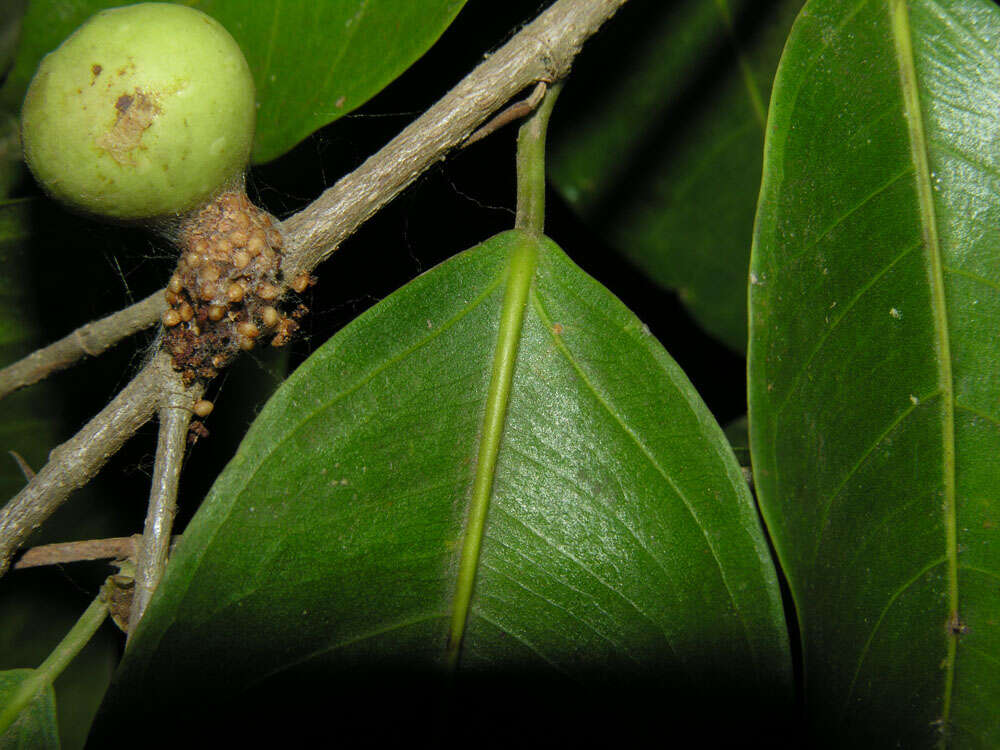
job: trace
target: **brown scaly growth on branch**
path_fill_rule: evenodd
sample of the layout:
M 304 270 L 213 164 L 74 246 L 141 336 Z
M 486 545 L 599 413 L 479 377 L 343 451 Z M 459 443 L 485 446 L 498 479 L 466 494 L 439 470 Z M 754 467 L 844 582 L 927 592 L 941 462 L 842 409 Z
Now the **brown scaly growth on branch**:
M 281 269 L 284 243 L 279 224 L 267 213 L 254 205 L 241 188 L 226 192 L 182 221 L 178 235 L 182 255 L 164 294 L 169 307 L 161 316 L 165 327 L 164 344 L 186 385 L 197 379 L 210 380 L 242 350 L 252 349 L 258 341 L 271 337 L 272 346 L 286 345 L 298 327 L 297 321 L 308 311 L 300 304 L 289 313 L 281 306 L 281 298 L 287 287 L 300 294 L 315 282 L 308 274 L 287 281 Z

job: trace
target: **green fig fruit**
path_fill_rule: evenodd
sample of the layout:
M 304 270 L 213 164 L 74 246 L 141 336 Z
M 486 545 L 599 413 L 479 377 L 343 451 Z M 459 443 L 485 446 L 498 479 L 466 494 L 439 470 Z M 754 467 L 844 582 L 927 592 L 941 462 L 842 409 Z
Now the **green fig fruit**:
M 249 159 L 255 125 L 255 92 L 252 76 L 238 44 L 218 22 L 193 8 L 167 3 L 145 3 L 102 11 L 87 21 L 42 61 L 28 89 L 22 112 L 22 139 L 26 162 L 47 193 L 81 212 L 120 221 L 151 220 L 192 210 L 241 179 Z

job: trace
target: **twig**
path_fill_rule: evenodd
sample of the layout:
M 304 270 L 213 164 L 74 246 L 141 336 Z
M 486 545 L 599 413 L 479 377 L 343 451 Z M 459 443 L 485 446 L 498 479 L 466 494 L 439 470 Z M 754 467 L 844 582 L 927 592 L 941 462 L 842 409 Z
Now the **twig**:
M 26 486 L 0 510 L 0 574 L 6 571 L 13 554 L 32 532 L 57 509 L 71 492 L 87 483 L 99 469 L 152 415 L 158 404 L 157 386 L 164 368 L 172 369 L 168 356 L 161 351 L 114 399 L 72 438 L 52 451 L 48 462 Z
M 12 568 L 16 570 L 21 569 L 67 563 L 105 559 L 123 559 L 135 557 L 139 535 L 127 537 L 119 537 L 42 545 L 27 549 L 15 559 Z
M 557 0 L 427 111 L 357 169 L 340 180 L 304 210 L 283 222 L 287 250 L 282 267 L 287 280 L 309 273 L 365 222 L 450 150 L 460 145 L 473 131 L 525 87 L 541 81 L 554 82 L 564 77 L 585 40 L 613 15 L 627 0 Z M 29 484 L 0 510 L 0 576 L 7 570 L 14 551 L 75 489 L 86 483 L 115 451 L 148 419 L 159 405 L 157 386 L 161 382 L 161 368 L 171 369 L 168 355 L 162 352 L 76 436 L 53 451 L 47 464 Z M 162 309 L 159 291 L 129 310 L 145 305 L 131 332 L 151 324 Z M 120 329 L 107 339 L 107 346 L 124 337 L 121 328 L 127 310 L 91 325 L 114 321 L 109 327 Z M 96 349 L 91 341 L 77 350 L 76 358 Z M 51 368 L 40 372 L 42 378 Z
M 159 436 L 149 502 L 142 539 L 136 560 L 135 589 L 129 622 L 129 635 L 134 631 L 153 593 L 159 584 L 166 566 L 174 516 L 176 512 L 179 478 L 187 441 L 187 434 L 193 407 L 204 391 L 204 387 L 197 383 L 186 389 L 179 374 L 171 369 L 162 372 L 159 387 L 162 397 L 159 413 Z
M 540 81 L 528 97 L 509 106 L 496 115 L 488 122 L 470 135 L 461 146 L 465 148 L 487 137 L 513 121 L 523 118 L 535 110 L 544 97 L 548 86 L 545 81 Z
M 0 398 L 20 388 L 34 383 L 54 372 L 69 366 L 84 356 L 96 356 L 125 338 L 158 322 L 166 306 L 162 289 L 143 300 L 104 318 L 84 325 L 63 338 L 0 370 Z
M 288 250 L 283 263 L 286 279 L 311 271 L 369 218 L 454 147 L 459 146 L 469 134 L 525 87 L 540 81 L 554 82 L 565 76 L 582 45 L 627 0 L 558 0 L 479 66 L 433 106 L 351 174 L 341 179 L 309 206 L 284 222 Z
M 34 478 L 35 474 L 34 470 L 30 466 L 27 462 L 17 451 L 9 450 L 8 453 L 12 457 L 25 478 L 26 482 Z

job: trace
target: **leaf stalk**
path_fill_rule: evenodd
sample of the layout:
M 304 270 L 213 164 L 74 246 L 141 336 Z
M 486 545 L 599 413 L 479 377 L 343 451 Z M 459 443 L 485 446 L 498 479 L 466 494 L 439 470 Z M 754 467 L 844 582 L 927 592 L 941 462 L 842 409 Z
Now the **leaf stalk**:
M 545 151 L 547 127 L 554 105 L 562 86 L 561 81 L 551 85 L 536 110 L 519 129 L 517 152 L 517 205 L 515 221 L 515 227 L 541 234 L 544 230 L 545 194 Z
M 44 690 L 49 687 L 89 641 L 103 622 L 109 611 L 108 605 L 101 594 L 97 596 L 62 640 L 42 663 L 20 685 L 9 703 L 0 710 L 0 735 L 17 719 L 20 713 Z

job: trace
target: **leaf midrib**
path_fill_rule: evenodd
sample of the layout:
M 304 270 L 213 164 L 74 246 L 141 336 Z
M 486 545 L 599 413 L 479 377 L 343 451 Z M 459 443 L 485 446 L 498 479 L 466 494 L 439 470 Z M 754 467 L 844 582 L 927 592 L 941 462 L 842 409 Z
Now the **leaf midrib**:
M 891 28 L 900 75 L 900 84 L 915 170 L 919 208 L 927 257 L 934 331 L 937 343 L 938 376 L 943 394 L 942 409 L 943 506 L 947 568 L 949 619 L 958 617 L 958 578 L 956 505 L 954 392 L 941 245 L 937 230 L 937 222 L 928 154 L 928 145 L 919 97 L 911 27 L 906 0 L 888 0 Z M 957 641 L 955 635 L 949 635 L 945 660 L 945 683 L 940 720 L 946 726 L 949 720 L 954 680 Z M 948 744 L 944 735 L 939 743 L 942 748 Z
M 446 649 L 446 663 L 451 670 L 457 667 L 470 608 L 489 503 L 493 487 L 496 466 L 510 394 L 512 380 L 528 297 L 538 260 L 539 244 L 535 237 L 525 232 L 513 236 L 506 278 L 506 284 L 484 413 L 483 422 L 472 492 L 453 599 L 453 608 Z

